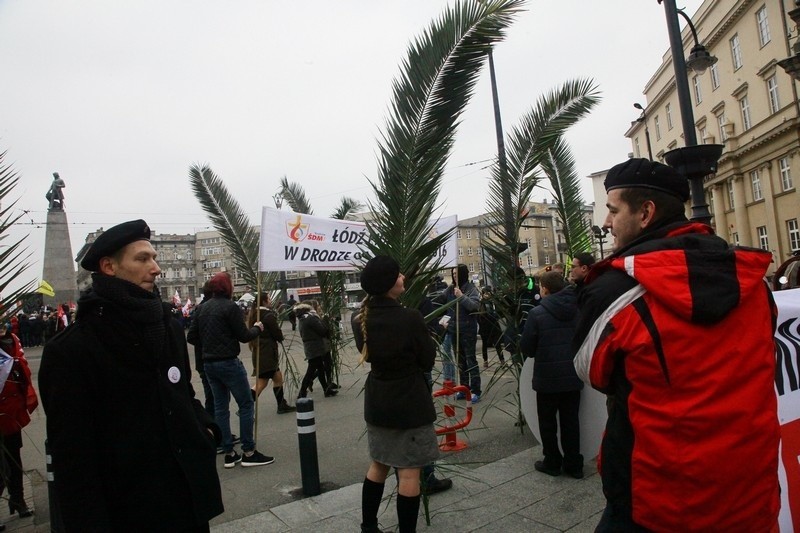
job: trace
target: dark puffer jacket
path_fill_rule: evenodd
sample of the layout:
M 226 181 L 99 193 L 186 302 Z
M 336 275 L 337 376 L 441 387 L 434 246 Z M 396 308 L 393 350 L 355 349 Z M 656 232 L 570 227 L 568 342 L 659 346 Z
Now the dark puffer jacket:
M 305 358 L 308 360 L 324 356 L 329 350 L 326 340 L 330 337 L 330 332 L 329 327 L 325 321 L 319 317 L 317 313 L 307 304 L 301 303 L 294 307 L 298 320 L 298 325 L 304 348 Z
M 543 298 L 540 305 L 532 309 L 528 314 L 521 340 L 521 350 L 525 357 L 535 357 L 532 383 L 533 389 L 542 393 L 568 392 L 583 389 L 583 383 L 578 377 L 574 367 L 571 343 L 578 320 L 577 300 L 574 288 L 569 286 L 560 291 Z
M 198 307 L 187 336 L 188 342 L 196 346 L 198 342 L 202 345 L 202 356 L 204 361 L 232 359 L 238 357 L 240 350 L 240 342 L 247 342 L 257 337 L 262 330 L 256 326 L 247 329 L 240 308 L 229 298 L 215 296 Z

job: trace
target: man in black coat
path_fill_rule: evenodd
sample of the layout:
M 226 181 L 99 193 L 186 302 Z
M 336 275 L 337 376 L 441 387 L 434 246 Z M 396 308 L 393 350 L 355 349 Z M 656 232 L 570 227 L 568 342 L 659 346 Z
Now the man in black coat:
M 583 457 L 580 453 L 579 414 L 580 392 L 584 384 L 578 377 L 573 364 L 573 353 L 570 347 L 578 319 L 577 301 L 574 288 L 566 284 L 562 273 L 551 271 L 542 275 L 540 280 L 541 304 L 529 312 L 521 340 L 521 349 L 525 357 L 535 357 L 532 387 L 537 393 L 537 412 L 544 459 L 534 463 L 535 470 L 558 477 L 562 471 L 576 478 L 583 478 Z M 558 445 L 558 430 L 557 415 L 560 422 L 561 450 Z
M 52 455 L 56 494 L 66 531 L 208 531 L 208 520 L 224 511 L 216 468 L 215 451 L 219 430 L 193 394 L 187 346 L 181 328 L 171 317 L 168 304 L 161 303 L 154 285 L 160 273 L 147 224 L 142 219 L 117 225 L 99 236 L 80 263 L 82 267 L 92 272 L 92 288 L 79 299 L 76 321 L 44 348 L 39 378 L 42 401 L 47 417 L 47 433 Z

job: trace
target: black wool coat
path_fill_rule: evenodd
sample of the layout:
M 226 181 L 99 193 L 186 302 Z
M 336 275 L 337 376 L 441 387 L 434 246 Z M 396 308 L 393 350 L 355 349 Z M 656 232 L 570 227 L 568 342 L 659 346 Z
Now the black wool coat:
M 403 308 L 399 302 L 390 298 L 373 296 L 370 300 L 366 321 L 368 360 L 372 367 L 365 384 L 364 418 L 370 424 L 382 427 L 409 429 L 432 423 L 437 419 L 431 395 L 431 391 L 424 374 L 432 369 L 436 353 L 436 347 L 419 310 Z M 352 318 L 353 332 L 359 352 L 363 349 L 364 341 L 361 329 L 363 310 Z
M 49 342 L 43 352 L 39 381 L 42 402 L 46 413 L 47 435 L 52 455 L 56 492 L 66 531 L 178 531 L 201 525 L 224 511 L 216 465 L 216 442 L 209 429 L 218 435 L 219 430 L 194 396 L 186 344 L 181 328 L 170 316 L 168 304 L 163 306 L 164 335 L 161 354 L 148 347 L 139 325 L 126 318 L 126 313 L 113 302 L 90 292 L 79 301 L 78 320 Z

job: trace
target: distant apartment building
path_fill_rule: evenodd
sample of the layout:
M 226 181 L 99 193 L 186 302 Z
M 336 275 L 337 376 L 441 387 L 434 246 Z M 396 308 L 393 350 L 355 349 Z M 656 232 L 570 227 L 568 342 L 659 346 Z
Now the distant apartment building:
M 542 202 L 529 202 L 526 216 L 519 231 L 519 242 L 528 246 L 518 257 L 521 268 L 530 275 L 549 265 L 560 263 L 566 263 L 569 259 L 562 226 L 556 211 L 556 203 Z M 484 214 L 458 221 L 457 232 L 457 246 L 458 262 L 467 265 L 473 281 L 481 286 L 494 285 L 492 276 L 491 257 L 485 253 L 484 247 L 493 237 L 494 233 L 489 225 L 487 215 Z M 585 205 L 587 229 L 591 226 L 593 205 Z
M 800 175 L 800 110 L 796 83 L 776 62 L 792 54 L 789 45 L 788 23 L 787 12 L 796 6 L 791 1 L 705 0 L 692 19 L 700 40 L 719 61 L 702 75 L 688 74 L 698 142 L 723 144 L 724 148 L 716 174 L 706 178 L 704 185 L 716 232 L 733 244 L 756 247 L 772 252 L 776 264 L 782 263 L 792 252 L 800 250 L 800 197 L 795 186 Z M 645 120 L 633 122 L 625 135 L 630 138 L 634 157 L 648 157 L 645 128 L 649 134 L 653 158 L 663 162 L 665 152 L 684 145 L 679 105 L 670 51 L 645 87 Z M 687 56 L 694 43 L 689 28 L 683 30 L 684 51 Z

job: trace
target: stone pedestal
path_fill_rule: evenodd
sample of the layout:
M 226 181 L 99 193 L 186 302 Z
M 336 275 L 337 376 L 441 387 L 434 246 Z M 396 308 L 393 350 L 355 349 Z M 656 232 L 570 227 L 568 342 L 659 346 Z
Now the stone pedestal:
M 53 287 L 55 294 L 54 298 L 44 295 L 43 300 L 46 305 L 54 306 L 62 303 L 77 302 L 78 294 L 74 259 L 72 253 L 66 212 L 61 209 L 50 209 L 47 214 L 46 236 L 42 279 Z

